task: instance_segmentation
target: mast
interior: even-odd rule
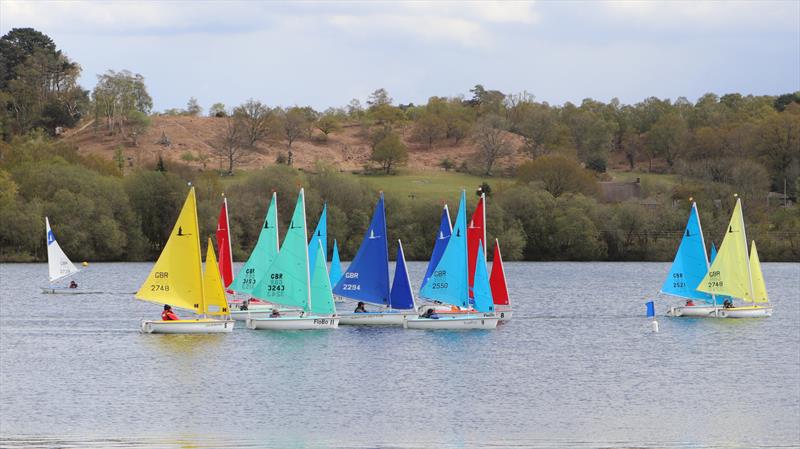
[[[232,251],[230,231],[229,216],[229,211],[227,203],[227,198],[223,192],[223,199],[225,210],[226,230],[227,234],[228,246],[229,247],[228,256],[230,262],[231,270],[231,274],[233,271],[233,266]],[[223,282],[224,284],[224,279]]]
[[[692,208],[697,217],[698,227],[700,233],[700,237],[703,248],[703,251],[706,263],[707,271],[710,267],[710,262],[706,251],[706,247],[704,239],[704,235],[703,235],[701,222],[699,216],[699,212],[697,209],[696,204],[693,200],[693,198],[690,198],[690,201],[692,201]],[[712,293],[713,304],[716,308],[716,295]]]
[[[311,286],[309,264],[309,260],[308,251],[307,248],[304,252],[307,281],[307,301],[309,314],[312,310],[311,307]],[[300,193],[302,198],[303,216],[303,223],[304,241],[308,242],[307,241],[306,211],[305,205],[304,188],[301,188]],[[272,195],[275,195],[274,191]]]
[[[741,207],[741,201],[737,196],[737,204],[740,208],[740,214],[742,234],[744,240],[745,258],[745,263],[747,267],[749,284],[749,289],[751,297],[751,301],[754,308],[756,305],[753,284],[752,274],[749,257],[749,248],[748,248],[744,221],[743,216],[743,211]]]
[[[200,283],[200,309],[202,318],[206,316],[205,292],[204,288],[203,275],[202,256],[201,245],[199,237],[199,222],[197,214],[197,202],[194,187],[190,184],[190,194],[192,197],[192,201],[194,204],[194,229],[196,238],[198,243],[196,247],[198,254],[198,271],[200,275],[201,282]]]
[[[463,229],[465,233],[464,236],[464,253],[468,259],[465,264],[466,272],[466,277],[467,281],[466,286],[467,287],[466,296],[467,310],[469,310],[469,266],[468,233],[467,235],[468,230],[466,224],[466,211],[465,209],[464,219],[465,223]],[[464,202],[463,207],[466,208],[466,190],[462,188],[462,198],[464,198]]]
[[[486,247],[487,249],[486,236],[486,230],[487,226],[486,217],[486,207],[487,207],[485,198],[485,194],[482,190],[481,196],[482,208],[482,221],[483,235],[482,244],[484,252],[484,263],[487,259],[487,255]]]

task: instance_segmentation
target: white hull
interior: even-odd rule
[[[229,333],[233,331],[235,321],[231,320],[199,319],[197,320],[154,321],[142,321],[141,326],[141,332],[146,333],[169,334],[200,334],[223,333]]]
[[[238,310],[231,310],[230,312],[231,318],[237,321],[246,321],[250,318],[268,318],[271,314],[273,307],[269,308],[260,308],[253,310],[252,308],[244,311]],[[283,317],[299,317],[302,311],[298,309],[286,310],[279,309],[279,311]]]
[[[690,317],[713,318],[764,318],[772,315],[772,306],[748,306],[728,308],[708,306],[681,306],[679,307],[673,307],[668,310],[667,316],[676,317]]]
[[[425,318],[420,317],[407,319],[405,327],[409,329],[430,329],[453,330],[482,329],[495,329],[499,320],[497,316],[478,316],[474,315],[458,316],[450,315],[452,316],[443,316],[437,319]]]
[[[326,329],[333,329],[338,328],[339,321],[339,317],[329,317],[307,316],[305,317],[289,317],[248,319],[246,322],[247,328],[255,330],[303,330]]]
[[[403,326],[404,321],[408,318],[413,318],[417,317],[417,314],[405,314],[401,312],[368,312],[366,313],[354,313],[340,314],[340,324],[345,325],[373,325],[396,326]]]
[[[513,312],[511,307],[507,305],[495,305],[495,316],[499,317],[499,322],[506,322],[512,319]]]
[[[43,294],[75,295],[86,294],[96,294],[101,292],[95,291],[91,291],[79,288],[57,287],[41,287]]]

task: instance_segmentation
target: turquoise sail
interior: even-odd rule
[[[279,253],[252,291],[252,296],[282,305],[301,307],[306,311],[310,309],[309,272],[304,199],[304,190],[301,188],[294,212]]]
[[[251,253],[249,258],[241,268],[229,287],[230,290],[240,293],[251,293],[262,277],[267,268],[272,264],[278,253],[278,243],[279,245],[277,214],[276,194],[273,192],[272,198],[261,229],[256,245]]]
[[[679,247],[669,273],[662,286],[661,292],[669,295],[712,303],[712,295],[695,290],[696,286],[700,284],[708,271],[708,260],[696,205],[693,202],[689,218]]]
[[[313,269],[315,266],[315,259],[317,255],[317,242],[321,243],[323,248],[323,261],[327,262],[326,256],[327,246],[327,204],[324,204],[319,221],[309,243],[308,249],[309,255],[309,266],[312,267],[312,280],[315,271]]]
[[[420,296],[424,298],[454,305],[465,309],[469,307],[469,298],[466,223],[466,193],[462,191],[458,212],[451,235],[441,258],[428,282],[424,284],[420,291]]]
[[[388,258],[388,243],[386,233],[385,209],[383,192],[381,194],[369,227],[366,231],[360,247],[356,255],[341,279],[333,289],[336,295],[358,301],[384,306],[390,306],[390,294]]]
[[[324,260],[324,252],[321,241],[318,241],[314,267],[311,276],[311,313],[318,315],[332,315],[336,313],[331,286],[328,274],[326,262]]]
[[[411,310],[415,309],[415,304],[404,255],[402,244],[398,239],[397,259],[394,276],[390,295],[391,299],[391,305],[392,309],[405,310]]]
[[[336,285],[342,277],[342,272],[340,258],[336,239],[334,239],[332,259],[331,260],[330,277],[330,281],[331,285]]]
[[[483,251],[483,243],[479,240],[478,251],[476,257],[476,267],[474,275],[473,289],[474,307],[478,312],[490,313],[494,313],[494,305],[485,257]]]
[[[432,275],[441,258],[449,240],[452,230],[449,213],[447,205],[444,205],[440,222],[440,226],[430,260],[420,288],[422,289],[426,284]]]

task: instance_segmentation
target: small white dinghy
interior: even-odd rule
[[[45,216],[46,224],[46,233],[49,279],[49,286],[45,287],[41,287],[42,293],[51,294],[68,295],[98,293],[100,292],[90,291],[80,286],[70,287],[53,285],[58,281],[63,280],[79,272],[80,271],[69,259],[59,245],[50,226],[49,218]]]
[[[309,268],[309,260],[304,194],[301,188],[291,221],[280,250],[252,291],[254,297],[287,307],[303,308],[303,316],[293,317],[282,316],[247,319],[246,324],[249,329],[258,330],[309,330],[338,328],[339,320],[336,314],[327,266],[321,241],[317,240],[317,252],[313,272]]]
[[[167,320],[152,321],[146,320],[141,323],[141,331],[145,333],[186,334],[231,333],[234,327],[234,321],[228,318],[227,300],[217,264],[211,239],[209,237],[205,271],[202,266],[196,203],[194,187],[192,186],[177,221],[163,250],[149,275],[136,294],[136,299],[163,304],[170,304],[183,309],[191,310],[201,316],[197,319]],[[220,319],[208,318],[207,315],[220,315]]]
[[[495,329],[498,323],[499,318],[493,314],[484,316],[467,314],[461,315],[442,315],[435,318],[426,318],[422,316],[414,318],[408,318],[404,326],[409,329],[461,330],[480,329]]]
[[[288,308],[284,308],[272,305],[271,307],[263,307],[251,308],[244,310],[231,310],[230,312],[231,318],[237,321],[246,321],[252,318],[266,318],[270,316],[273,309],[277,309],[282,317],[298,317],[302,315],[303,311],[302,309]]]

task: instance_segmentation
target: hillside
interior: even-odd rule
[[[208,168],[226,168],[226,161],[215,152],[216,141],[225,128],[225,119],[208,117],[172,116],[153,116],[151,125],[136,146],[119,134],[110,136],[101,128],[86,126],[68,132],[64,138],[77,144],[82,155],[94,154],[112,160],[117,150],[121,149],[129,167],[154,165],[160,153],[164,161],[179,161],[200,168],[204,165]],[[346,125],[341,131],[330,134],[326,141],[318,130],[309,138],[297,140],[293,144],[296,168],[312,169],[316,161],[323,161],[346,171],[361,171],[369,161],[371,150],[358,125]],[[477,149],[469,139],[464,139],[455,146],[452,141],[438,142],[432,146],[410,141],[410,127],[397,129],[409,152],[408,169],[416,170],[436,168],[443,159],[450,159],[457,166],[466,161],[470,165],[480,165],[475,159]],[[256,149],[245,151],[236,169],[255,169],[274,164],[279,154],[287,152],[287,142],[274,139],[257,143]],[[499,162],[498,167],[511,166],[523,160],[524,156],[517,150],[515,154]],[[518,149],[522,145],[519,136],[509,133],[510,138]],[[160,144],[163,134],[170,140],[169,145]]]

